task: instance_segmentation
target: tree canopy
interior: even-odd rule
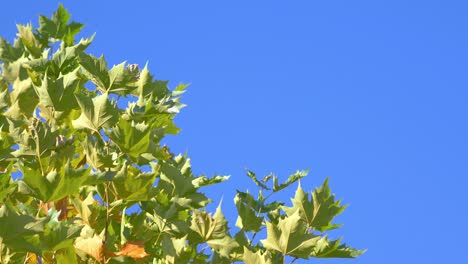
[[[61,4],[51,17],[40,16],[37,29],[30,25],[18,25],[17,37],[12,44],[0,36],[0,107],[3,111],[0,120],[0,263],[260,263],[284,263],[289,260],[316,258],[354,258],[364,253],[328,236],[327,231],[341,227],[331,221],[346,208],[330,191],[327,178],[321,186],[307,194],[299,183],[291,205],[269,199],[271,194],[280,192],[306,175],[308,171],[298,171],[282,182],[273,174],[260,177],[248,170],[246,175],[259,187],[256,194],[238,190],[234,200],[238,215],[235,227],[228,223],[219,206],[214,213],[207,212],[206,205],[212,202],[202,191],[204,187],[228,180],[227,176],[194,175],[188,156],[175,154],[160,141],[168,134],[177,134],[180,130],[174,123],[174,118],[184,106],[179,99],[188,85],[181,84],[170,90],[167,81],[156,80],[150,73],[147,64],[143,67],[125,62],[109,68],[104,56],[96,57],[86,52],[94,37],[75,39],[84,25],[70,20],[71,16]]]

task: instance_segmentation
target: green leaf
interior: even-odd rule
[[[173,119],[175,114],[170,112],[170,102],[160,102],[156,103],[150,98],[142,101],[141,105],[138,103],[129,103],[123,118],[134,121],[138,123],[144,122],[150,125],[152,129],[156,129],[160,132],[157,135],[159,140],[166,134],[176,134],[181,130],[174,124]]]
[[[108,72],[109,76],[109,86],[105,89],[110,93],[116,93],[125,96],[137,88],[135,83],[138,79],[139,74],[138,70],[131,67],[132,65],[125,67],[126,63],[127,62],[123,62],[123,63],[116,65]]]
[[[78,108],[78,106],[74,93],[80,83],[80,80],[77,76],[77,71],[75,71],[62,76],[56,80],[49,78],[46,73],[41,86],[35,86],[36,91],[39,97],[39,103],[44,107],[48,108],[52,108],[54,115],[54,119],[63,119],[70,113],[72,109]]]
[[[307,259],[310,255],[320,237],[308,233],[306,225],[300,220],[301,218],[298,212],[297,212],[289,216],[279,219],[278,224],[274,224],[269,222],[266,223],[267,229],[267,238],[261,241],[266,249],[275,250],[285,255]]]
[[[114,167],[114,160],[111,154],[107,154],[107,151],[105,149],[104,142],[101,141],[103,140],[95,139],[91,135],[86,135],[82,143],[83,150],[85,155],[85,161],[89,164],[94,168],[100,170],[105,168],[109,168]]]
[[[148,125],[144,123],[137,123],[120,118],[119,123],[114,127],[107,133],[112,142],[118,145],[120,149],[120,151],[130,156],[133,160],[137,160],[143,153],[154,153],[156,150],[156,146],[152,140],[153,135],[152,131]]]
[[[308,171],[297,171],[297,172],[289,176],[287,180],[283,183],[282,184],[278,184],[278,178],[275,176],[273,176],[273,183],[274,183],[273,187],[273,191],[276,192],[281,190],[289,186],[300,179],[304,177],[308,174]]]
[[[49,60],[48,57],[38,58],[40,59],[34,59],[25,63],[23,67],[40,74],[43,75],[47,72],[49,78],[53,78],[56,79],[60,77],[60,74],[64,75],[70,72],[77,71],[79,66],[78,61],[78,47],[75,46],[71,47],[67,47],[63,49],[59,49],[56,53],[53,54],[52,60]]]
[[[312,253],[313,257],[324,258],[354,258],[359,256],[363,254],[367,250],[358,250],[354,248],[350,247],[345,244],[341,244],[341,239],[331,241],[325,236],[318,241]]]
[[[1,167],[3,163],[0,163],[0,204],[4,204],[7,197],[15,190],[16,186],[16,185],[11,176],[11,169],[13,164],[10,161],[10,165],[9,163],[6,168]]]
[[[22,168],[24,181],[36,194],[39,199],[45,202],[56,201],[68,196],[70,196],[78,193],[80,187],[86,180],[90,172],[90,168],[87,169],[83,168],[73,169],[68,162],[58,173],[56,170],[49,172],[46,176],[42,176],[40,171],[25,167]]]
[[[40,16],[39,21],[40,26],[38,30],[42,37],[42,41],[48,44],[49,38],[60,39],[64,40],[65,45],[69,46],[73,45],[74,40],[74,36],[79,33],[84,25],[79,23],[73,22],[69,24],[68,23],[71,17],[71,16],[61,3],[56,12],[54,12],[51,19],[44,16]]]
[[[253,180],[256,185],[265,190],[269,190],[271,189],[267,187],[267,186],[257,179],[255,173],[249,170],[247,170],[247,176]]]
[[[172,164],[168,162],[160,162],[160,180],[157,187],[157,190],[162,192],[171,196],[171,200],[175,202],[180,206],[188,208],[199,208],[204,206],[209,203],[210,200],[203,194],[198,192],[193,183],[194,178],[191,172],[189,160],[182,156],[178,156]]]
[[[8,110],[6,111],[5,116],[16,119],[20,118],[24,115],[31,118],[38,102],[38,97],[33,87],[32,83],[30,79],[22,80],[16,79],[13,84],[13,89],[10,94],[10,98],[11,104]]]
[[[22,46],[16,45],[17,47],[13,46],[9,43],[4,38],[0,37],[0,60],[4,63],[11,63],[17,61],[22,55],[24,50]]]
[[[139,97],[138,104],[142,105],[145,99],[161,99],[166,96],[167,96],[169,91],[167,87],[167,82],[159,81],[153,81],[153,76],[149,72],[148,67],[147,63],[140,74],[139,79],[137,83],[137,88],[133,94]]]
[[[208,178],[204,175],[193,180],[192,182],[196,189],[204,186],[207,186],[220,183],[226,181],[231,177],[229,176],[215,175],[214,177],[210,178]]]
[[[267,251],[265,251],[262,255],[262,252],[260,250],[256,252],[254,252],[250,251],[247,247],[244,247],[243,260],[245,264],[273,264],[269,256],[269,252]]]
[[[198,236],[199,242],[206,242],[214,251],[218,252],[221,256],[225,257],[229,257],[229,255],[238,245],[236,241],[229,235],[228,230],[227,222],[224,216],[221,211],[220,204],[216,210],[215,214],[211,216],[204,211],[195,210],[192,219],[191,224],[191,228]]]
[[[246,231],[259,232],[262,225],[263,217],[260,217],[260,210],[254,210],[256,209],[260,209],[259,206],[251,202],[254,199],[243,199],[244,196],[239,195],[239,191],[238,193],[234,198],[234,202],[237,208],[238,213],[238,217],[236,222],[236,226]],[[247,195],[251,196],[247,192]]]
[[[164,235],[162,241],[161,245],[163,249],[166,256],[166,261],[168,261],[171,263],[180,263],[178,262],[177,262],[181,257],[184,251],[187,246],[187,235],[184,236],[180,238],[173,237],[168,235]]]
[[[328,177],[320,188],[315,189],[312,194],[312,200],[309,200],[309,197],[299,185],[298,186],[295,196],[292,200],[293,206],[283,208],[288,215],[292,215],[297,211],[301,217],[301,218],[307,225],[309,227],[322,232],[340,227],[342,225],[336,224],[331,224],[332,219],[342,212],[347,206],[340,206],[341,200],[335,201],[335,196],[331,192],[328,185]]]
[[[89,97],[81,95],[75,95],[78,103],[82,111],[80,117],[77,119],[72,121],[73,126],[77,129],[89,129],[97,133],[99,133],[100,128],[109,128],[119,121],[118,110],[115,105],[111,103],[108,99],[108,93],[103,94],[98,96],[93,100]]]
[[[79,263],[77,255],[73,246],[71,246],[66,248],[58,250],[55,254],[55,256],[57,263],[68,263],[72,264]]]
[[[151,172],[147,173],[143,173],[135,167],[130,165],[124,164],[120,170],[116,175],[113,180],[115,188],[116,194],[117,199],[122,199],[128,201],[145,201],[150,199],[152,195],[152,185],[155,178],[155,174]]]
[[[88,55],[84,53],[79,53],[79,62],[81,66],[86,77],[90,79],[102,93],[106,93],[109,86],[110,82],[109,74],[106,61],[105,62],[104,56],[97,58],[91,55]]]
[[[41,244],[42,250],[55,252],[54,251],[70,248],[73,244],[74,238],[78,237],[82,228],[81,226],[75,225],[70,221],[60,221],[58,218],[60,213],[53,208],[49,210],[47,217],[48,222],[45,226],[45,230],[41,236]]]
[[[50,156],[50,154],[56,147],[57,138],[59,138],[58,131],[53,131],[51,127],[46,123],[41,122],[37,119],[33,119],[27,130],[21,131],[17,138],[15,138],[18,145],[18,149],[12,153],[15,157],[36,156],[37,158]]]
[[[2,242],[10,248],[22,252],[28,252],[41,253],[40,244],[40,239],[39,234],[44,231],[46,222],[42,219],[38,220],[31,216],[27,215],[19,215],[5,205],[0,208],[0,229],[0,237],[2,238]]]

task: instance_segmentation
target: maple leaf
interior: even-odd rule
[[[141,241],[127,241],[118,252],[114,253],[114,255],[119,256],[125,256],[136,259],[140,259],[148,257],[149,255],[145,250],[144,243]]]

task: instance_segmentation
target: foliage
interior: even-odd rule
[[[227,176],[197,176],[192,173],[189,158],[181,155],[176,156],[160,142],[166,134],[177,134],[179,130],[172,121],[183,106],[178,100],[187,85],[180,85],[171,91],[167,86],[167,82],[155,80],[146,65],[141,71],[137,65],[124,62],[109,69],[104,57],[96,57],[86,53],[86,48],[92,43],[93,37],[75,40],[83,25],[70,21],[70,14],[60,5],[51,18],[40,16],[39,28],[35,29],[30,25],[18,25],[18,36],[13,45],[0,37],[0,106],[3,112],[0,118],[0,263],[230,263],[238,261],[248,263],[284,263],[287,257],[297,259],[334,257],[351,258],[364,253],[334,240],[329,240],[324,232],[340,226],[331,223],[332,219],[344,209],[330,192],[327,181],[309,196],[299,185],[291,207],[286,207],[282,201],[267,201],[271,194],[279,192],[305,176],[308,172],[298,171],[282,183],[272,173],[259,180],[251,170],[246,173],[259,188],[257,198],[247,192],[238,191],[234,201],[238,211],[237,232],[232,236],[228,223],[219,206],[214,214],[206,212],[206,205],[211,202],[199,189],[228,180]],[[265,236],[261,241],[257,234]]]

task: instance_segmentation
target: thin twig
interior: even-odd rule
[[[298,257],[296,257],[289,263],[292,264],[297,260],[298,260]]]
[[[105,227],[104,238],[102,242],[103,244],[104,249],[105,247],[108,236],[108,230],[110,218],[110,214],[109,199],[109,193],[108,195],[109,189],[109,183],[107,183],[105,189],[105,194],[106,212],[106,222]],[[104,254],[103,255],[103,262],[106,263],[106,258]]]

